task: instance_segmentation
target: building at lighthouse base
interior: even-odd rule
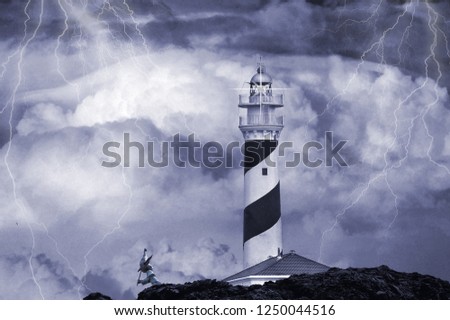
[[[281,253],[275,257],[271,257],[257,264],[224,279],[222,280],[228,282],[233,285],[239,285],[248,286],[257,284],[261,285],[269,281],[275,281],[287,278],[295,274],[313,274],[327,271],[330,268],[327,266],[301,256],[293,252],[286,254]]]

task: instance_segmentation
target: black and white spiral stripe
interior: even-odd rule
[[[278,140],[247,140],[245,143],[245,166],[244,170],[245,190],[244,229],[244,267],[248,267],[265,260],[270,256],[276,256],[278,251],[282,249],[281,217],[280,194],[280,185],[277,166],[278,144]]]

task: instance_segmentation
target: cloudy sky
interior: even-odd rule
[[[145,247],[154,254],[153,265],[161,282],[183,282],[206,278],[221,279],[242,269],[242,248],[243,171],[236,156],[233,168],[179,168],[171,164],[165,168],[138,167],[135,155],[130,167],[103,168],[102,145],[109,141],[123,142],[123,132],[129,133],[132,141],[162,143],[178,133],[184,138],[193,133],[200,142],[217,141],[221,143],[244,140],[238,128],[237,94],[254,73],[260,54],[277,87],[285,94],[285,127],[280,139],[295,145],[280,161],[280,170],[284,249],[336,267],[369,267],[384,264],[400,271],[419,272],[450,280],[450,105],[448,93],[450,86],[450,8],[448,1],[398,0],[255,0],[251,1],[163,0],[100,0],[20,1],[0,0],[0,278],[2,299],[77,299],[94,290],[116,298],[133,299],[143,287],[136,288],[138,262]],[[333,131],[335,139],[348,140],[342,153],[349,166],[286,168],[283,164],[308,141],[324,141],[324,131]]]

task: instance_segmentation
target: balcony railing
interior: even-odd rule
[[[268,115],[261,114],[263,115],[244,116],[240,116],[239,119],[239,125],[250,125],[248,126],[257,125],[284,125],[284,117],[282,116]]]
[[[252,96],[248,95],[239,95],[239,103],[240,105],[245,104],[268,104],[283,105],[283,96],[282,94],[270,95],[270,96],[262,94],[256,94]]]

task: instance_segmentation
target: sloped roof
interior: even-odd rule
[[[222,281],[229,281],[250,276],[269,275],[280,275],[307,274],[311,274],[328,271],[329,267],[327,266],[293,253],[289,253],[284,255],[270,258],[262,262],[226,278]]]

